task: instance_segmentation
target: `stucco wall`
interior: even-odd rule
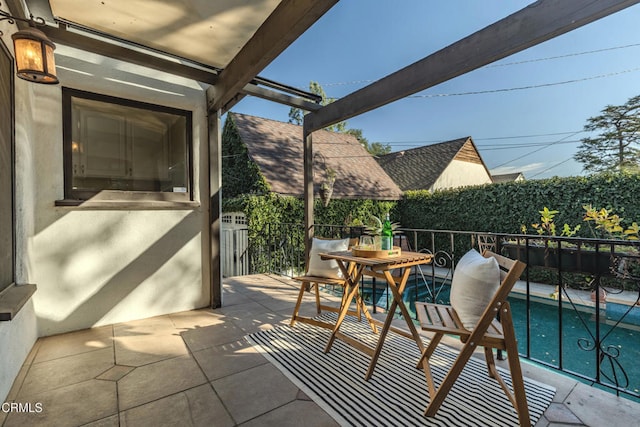
[[[207,177],[201,175],[204,149],[208,139],[204,90],[197,83],[95,55],[59,46],[55,53],[61,85],[35,87],[37,103],[30,111],[33,122],[33,133],[29,141],[33,148],[31,167],[34,171],[34,199],[30,208],[35,212],[33,231],[29,238],[27,254],[31,281],[39,286],[33,298],[38,324],[38,334],[42,336],[206,306],[209,300],[208,266],[203,267],[201,231],[207,217],[208,202],[193,208],[152,210],[141,208],[125,210],[117,208],[87,210],[76,207],[55,207],[55,201],[64,197],[61,90],[68,87],[193,111],[194,159],[194,184],[196,201],[209,199],[200,192],[200,185]]]
[[[447,167],[433,185],[430,190],[432,191],[442,189],[454,188],[458,187],[491,183],[491,178],[484,166],[480,164],[473,163],[456,160],[453,160]]]
[[[5,401],[14,381],[20,370],[25,360],[37,338],[37,331],[36,318],[32,301],[29,301],[11,321],[0,322],[0,360],[3,360],[0,364],[0,404]]]
[[[15,135],[15,144],[16,158],[14,192],[16,216],[15,220],[16,232],[16,283],[30,283],[29,265],[27,258],[29,237],[33,233],[34,215],[33,209],[34,171],[31,162],[33,155],[32,147],[29,141],[31,128],[34,122],[33,117],[30,113],[34,106],[34,97],[32,85],[21,82],[16,78],[15,89],[15,114],[16,120]],[[0,381],[0,404],[4,401],[30,350],[38,337],[36,319],[33,302],[29,301],[11,321],[0,321]],[[1,39],[13,55],[13,45],[11,39],[11,33],[16,29],[5,21],[0,29],[4,34]],[[1,79],[9,76],[0,76]]]

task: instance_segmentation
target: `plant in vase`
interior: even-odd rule
[[[370,248],[366,248],[361,240],[359,247],[366,250],[381,250],[381,239],[383,227],[383,221],[375,215],[370,215],[368,220],[365,224],[364,230],[365,236],[360,237],[366,242],[371,241],[370,245],[369,243]],[[398,233],[398,229],[400,228],[400,224],[396,222],[391,223],[392,234],[394,235]],[[371,239],[367,239],[368,236]]]

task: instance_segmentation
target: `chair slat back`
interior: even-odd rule
[[[495,317],[501,305],[506,301],[508,296],[516,282],[526,267],[526,264],[518,260],[513,260],[485,249],[483,256],[488,257],[493,257],[497,260],[501,270],[501,284],[493,298],[484,311],[481,318],[476,325],[470,338],[472,340],[478,340],[487,330]]]
[[[526,267],[526,264],[518,260],[514,260],[485,249],[483,256],[487,257],[492,257],[496,259],[499,265],[501,282],[500,288],[498,292],[500,293],[501,290],[506,291],[505,297],[498,300],[503,301],[512,289]]]

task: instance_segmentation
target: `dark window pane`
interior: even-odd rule
[[[71,132],[67,131],[64,135],[71,135],[70,141],[65,141],[69,146],[65,152],[71,153],[70,170],[67,174],[71,179],[70,193],[78,198],[105,190],[118,190],[184,193],[189,192],[189,148],[191,118],[190,113],[185,111],[145,105],[141,108],[136,103],[109,97],[86,94],[82,97],[77,91],[65,90],[65,96],[69,96],[71,116],[66,125],[72,128]]]

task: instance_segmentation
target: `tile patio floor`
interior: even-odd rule
[[[95,328],[41,339],[37,341],[14,384],[7,401],[42,405],[42,413],[0,413],[0,426],[101,426],[336,426],[331,418],[243,339],[246,334],[265,328],[288,323],[297,295],[297,287],[294,282],[275,276],[257,275],[225,279],[223,308],[213,310],[205,309],[179,313]],[[524,362],[524,375],[557,387],[554,401],[537,426],[636,426],[640,417],[640,405]],[[315,306],[310,294],[305,300],[304,314],[314,314]]]

